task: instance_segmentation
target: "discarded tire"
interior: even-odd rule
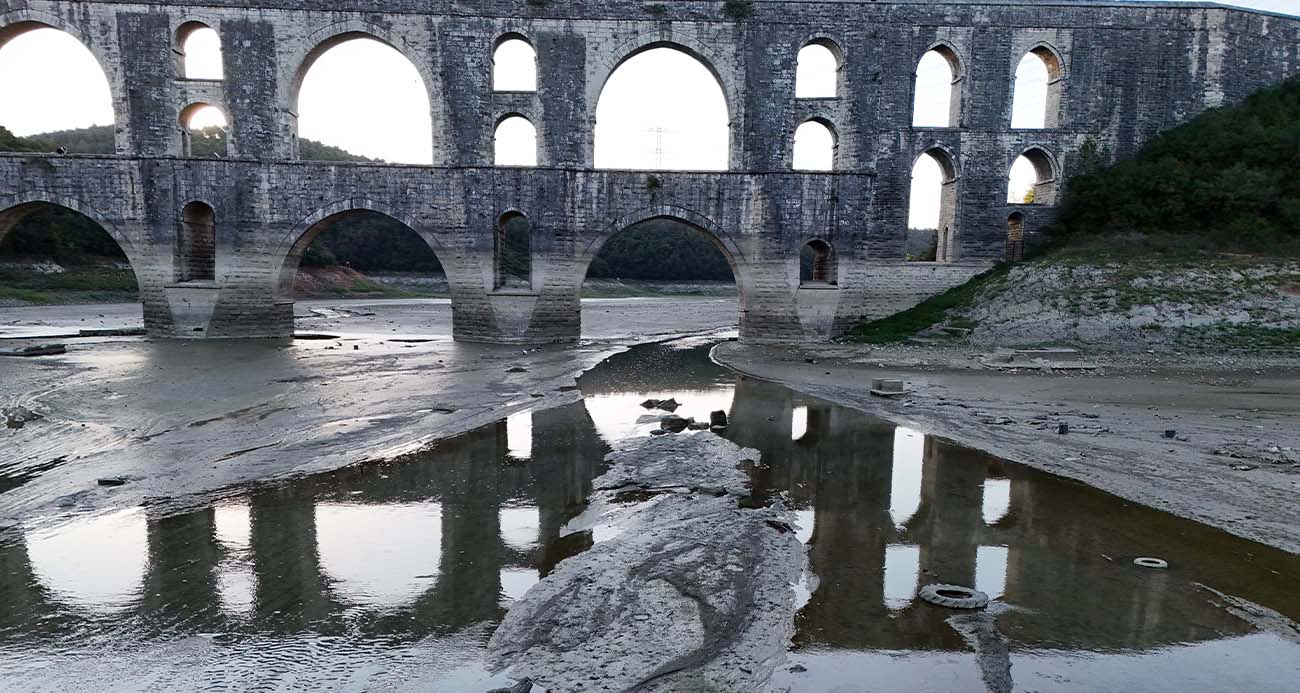
[[[1137,566],[1154,569],[1164,569],[1168,568],[1168,563],[1162,559],[1151,557],[1139,557],[1134,559],[1133,563]]]
[[[988,606],[989,598],[985,593],[969,588],[960,586],[943,584],[934,584],[923,587],[918,594],[925,601],[940,606],[958,609],[979,609]]]

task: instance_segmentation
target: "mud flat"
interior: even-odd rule
[[[981,353],[959,348],[874,347],[831,345],[791,349],[723,343],[712,352],[715,360],[748,375],[771,381],[1033,467],[1078,480],[1125,499],[1153,507],[1297,554],[1300,547],[1300,360],[1287,356],[1261,357],[1210,355],[1103,354],[1088,358],[1099,367],[1089,371],[1001,371],[979,366]],[[868,392],[872,378],[903,378],[914,392],[899,398],[874,397]]]
[[[740,502],[747,493],[747,478],[740,465],[756,463],[760,454],[709,433],[623,440],[606,458],[612,468],[593,482],[595,491],[586,512],[569,522],[569,532],[608,526],[615,535],[563,563],[514,604],[488,644],[491,666],[520,681],[527,679],[555,691],[603,691],[762,690],[784,657],[794,632],[795,586],[808,565],[803,545],[794,534],[795,513],[780,507],[744,508]]]
[[[31,522],[138,504],[187,507],[242,485],[339,468],[359,461],[399,455],[525,409],[540,409],[578,400],[574,378],[584,370],[631,345],[680,335],[734,329],[737,310],[733,299],[598,299],[585,302],[585,340],[578,345],[532,348],[462,344],[451,341],[450,303],[446,300],[302,301],[296,306],[301,340],[170,342],[127,337],[65,338],[83,328],[138,328],[140,307],[95,305],[5,309],[0,312],[0,338],[9,346],[47,342],[58,334],[67,347],[66,355],[0,361],[0,407],[24,407],[41,417],[19,428],[0,429],[0,523]]]

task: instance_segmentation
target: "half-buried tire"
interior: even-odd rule
[[[944,584],[934,584],[925,586],[920,590],[919,595],[926,602],[947,608],[962,609],[980,609],[988,606],[989,598],[985,593],[966,587]]]

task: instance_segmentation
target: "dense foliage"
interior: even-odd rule
[[[1061,215],[1061,227],[1070,234],[1165,233],[1195,237],[1226,249],[1267,250],[1280,241],[1300,240],[1300,79],[1252,95],[1240,105],[1213,110],[1154,138],[1132,159],[1107,167],[1100,164],[1106,157],[1090,140],[1079,152],[1073,165],[1079,173],[1070,182]]]
[[[607,241],[591,264],[587,275],[591,278],[670,281],[694,280],[705,281],[732,281],[733,275],[725,257],[708,236],[687,225],[667,219],[657,219],[641,223],[613,236]]]

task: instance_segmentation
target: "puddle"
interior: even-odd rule
[[[0,676],[3,690],[265,689],[486,690],[501,684],[478,665],[483,645],[511,602],[566,559],[619,530],[601,526],[560,536],[565,523],[581,514],[610,441],[658,428],[641,402],[672,397],[682,404],[674,414],[704,420],[717,408],[731,414],[725,437],[763,453],[752,473],[756,496],[782,496],[795,509],[815,580],[804,586],[790,661],[776,673],[779,691],[985,690],[972,648],[945,620],[953,614],[918,599],[918,587],[936,582],[976,586],[1002,605],[996,628],[1006,637],[1017,690],[1295,690],[1300,642],[1254,628],[1199,583],[1300,620],[1300,558],[1241,539],[792,392],[784,387],[735,376],[707,360],[707,345],[691,342],[636,348],[604,363],[580,381],[585,400],[562,408],[515,415],[410,457],[263,487],[187,514],[163,517],[138,507],[83,519],[55,529],[11,530],[0,537]],[[1139,555],[1163,558],[1170,568],[1158,571],[1132,565]]]

